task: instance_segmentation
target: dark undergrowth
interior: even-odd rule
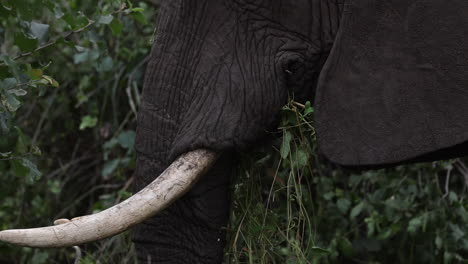
[[[15,0],[0,2],[0,199],[0,229],[50,225],[54,219],[88,214],[102,210],[130,196],[135,154],[133,149],[137,111],[146,59],[151,47],[157,12],[156,1],[90,1]],[[317,156],[313,119],[313,109],[309,103],[302,105],[291,100],[283,109],[280,127],[271,133],[274,138],[273,143],[243,154],[241,164],[232,179],[233,198],[226,253],[226,263],[442,263],[468,263],[468,205],[467,201],[468,171],[466,160],[461,159],[401,166],[395,168],[361,172],[345,170],[328,164]],[[47,263],[73,263],[79,254],[82,263],[136,263],[128,232],[113,238],[75,248],[55,249],[32,249],[0,244],[0,263],[42,264]]]
[[[282,122],[277,132],[278,136],[273,144],[244,155],[243,163],[232,185],[234,196],[229,235],[229,245],[226,255],[227,263],[412,263],[468,263],[468,205],[467,201],[468,171],[463,159],[399,166],[395,168],[358,172],[335,167],[317,157],[313,124],[313,109],[309,103],[302,105],[292,101],[282,110]]]

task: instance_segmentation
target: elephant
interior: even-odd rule
[[[154,44],[146,71],[141,105],[139,110],[136,144],[137,156],[135,194],[132,198],[101,213],[72,220],[58,226],[29,230],[9,230],[0,232],[0,240],[22,245],[42,247],[74,245],[112,235],[133,226],[132,236],[140,263],[222,263],[225,243],[226,224],[229,216],[229,176],[236,164],[237,151],[249,148],[265,137],[265,131],[275,126],[279,111],[292,94],[297,101],[314,101],[317,138],[320,155],[333,163],[347,167],[367,168],[386,167],[404,163],[436,160],[467,155],[468,145],[468,1],[454,0],[450,4],[435,0],[406,1],[344,0],[162,0]]]

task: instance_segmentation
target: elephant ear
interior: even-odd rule
[[[321,152],[333,162],[344,165],[382,165],[404,162],[426,157],[443,159],[445,154],[466,155],[468,135],[468,0],[454,0],[449,3],[437,0],[421,1],[411,1],[391,0],[384,1],[364,0],[351,0],[346,3],[340,30],[330,56],[320,76],[316,98],[316,125],[318,141]]]

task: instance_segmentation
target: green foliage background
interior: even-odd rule
[[[118,0],[96,1],[8,0],[0,3],[0,229],[31,227],[51,224],[55,219],[97,212],[128,197],[134,168],[134,151],[135,123],[145,65],[151,46],[157,13],[156,1],[126,1]],[[468,169],[463,159],[402,166],[391,169],[357,172],[334,167],[317,158],[313,124],[313,109],[309,103],[303,105],[292,101],[282,109],[282,120],[272,145],[260,147],[243,155],[242,162],[232,180],[233,201],[225,263],[468,263],[468,205],[467,201]],[[128,233],[79,247],[82,253],[81,263],[135,263],[133,248]],[[76,257],[75,249],[30,249],[1,244],[0,249],[0,263],[73,263]]]

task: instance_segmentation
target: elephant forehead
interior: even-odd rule
[[[288,90],[300,91],[306,89],[305,98],[313,93],[318,73],[329,50],[340,20],[340,5],[338,1],[318,0],[277,1],[179,0],[164,4],[158,17],[158,29],[151,58],[147,68],[142,99],[145,105],[138,120],[139,130],[137,141],[138,150],[149,155],[169,149],[172,156],[197,147],[208,147],[214,149],[222,149],[247,146],[264,135],[265,130],[274,125],[276,115],[287,100]]]
[[[343,8],[344,0],[271,0],[267,1],[263,0],[254,0],[250,1],[245,0],[241,1],[226,1],[226,5],[232,10],[238,13],[239,18],[250,20],[249,24],[253,25],[257,24],[264,29],[266,25],[272,28],[283,32],[283,34],[294,33],[304,38],[312,41],[325,38],[329,39],[328,41],[332,42],[336,31],[339,26],[341,12]]]

